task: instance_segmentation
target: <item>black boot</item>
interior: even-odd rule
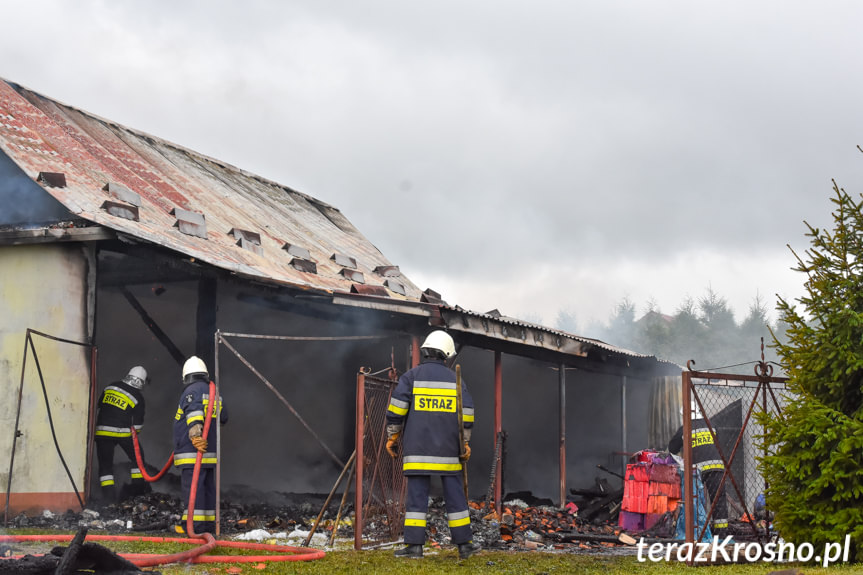
[[[423,558],[423,545],[419,544],[407,544],[405,547],[399,550],[395,551],[394,556],[398,557],[407,558]]]
[[[466,543],[458,544],[459,559],[466,559],[481,549],[481,545],[477,543],[471,542]]]

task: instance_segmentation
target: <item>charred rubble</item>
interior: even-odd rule
[[[480,502],[470,502],[470,512],[475,541],[487,549],[506,550],[550,550],[567,551],[600,550],[621,544],[618,540],[620,528],[603,518],[595,521],[582,517],[574,503],[561,510],[549,500],[534,498],[527,491],[506,495],[500,517],[495,514],[493,508]],[[168,493],[153,492],[133,497],[121,502],[58,514],[47,512],[32,517],[22,514],[10,519],[9,528],[38,528],[64,530],[91,529],[117,534],[173,533],[174,526],[181,523],[183,504],[179,497]],[[220,529],[222,537],[229,538],[256,530],[271,532],[309,532],[326,498],[320,494],[298,494],[268,493],[222,500],[220,510]],[[435,496],[429,507],[428,530],[429,543],[435,547],[451,544],[444,499]],[[354,539],[353,523],[343,520],[336,526],[333,519],[338,515],[338,502],[332,502],[323,513],[323,519],[316,532],[329,540],[334,528],[339,539]],[[366,534],[369,539],[384,542],[391,539],[386,515],[372,514],[366,518]],[[340,515],[344,518],[352,516],[353,508],[349,503]],[[312,545],[319,545],[319,538]]]

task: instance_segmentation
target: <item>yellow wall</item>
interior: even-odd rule
[[[4,399],[0,403],[0,500],[4,504],[9,467],[27,328],[65,339],[87,343],[88,265],[85,249],[81,244],[45,244],[30,246],[0,246],[0,393]],[[83,498],[86,463],[90,383],[90,353],[88,348],[61,343],[34,335],[33,340],[46,387],[58,443],[75,483]],[[57,506],[67,505],[72,487],[55,448],[35,361],[31,350],[27,358],[19,425],[21,436],[17,438],[11,489],[13,507],[16,500],[47,500],[49,508],[51,497],[33,497],[34,494],[56,494]]]

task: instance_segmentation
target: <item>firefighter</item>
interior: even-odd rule
[[[724,537],[728,527],[728,507],[725,486],[720,484],[726,468],[719,454],[716,444],[717,436],[708,426],[696,402],[692,400],[691,405],[691,417],[692,459],[701,475],[702,481],[710,499],[706,512],[714,500],[717,500],[713,510],[711,525],[713,535]],[[683,427],[681,426],[669,442],[668,449],[670,453],[678,453],[682,450],[683,442]]]
[[[404,534],[405,547],[394,552],[397,557],[422,557],[426,531],[429,492],[431,476],[435,475],[441,478],[452,542],[457,545],[460,559],[464,559],[478,551],[480,546],[472,542],[469,510],[461,478],[462,466],[470,457],[469,440],[474,421],[473,400],[462,382],[464,444],[460,446],[456,401],[456,373],[446,365],[446,361],[455,355],[454,341],[446,332],[438,330],[430,333],[421,346],[422,362],[401,376],[391,398],[387,413],[387,450],[392,457],[397,457],[397,444],[401,439],[403,454],[403,472],[407,479],[407,495]]]
[[[221,396],[213,407],[211,424],[206,437],[202,436],[206,412],[211,399],[209,392],[209,376],[205,363],[198,357],[192,356],[184,364],[182,372],[183,391],[180,397],[173,428],[174,450],[174,465],[180,469],[184,506],[182,525],[174,527],[178,533],[184,533],[188,514],[188,507],[197,453],[203,453],[197,486],[195,506],[193,513],[194,533],[215,533],[215,513],[216,504],[215,467],[217,462],[216,449],[218,433],[218,423],[225,424],[227,420],[227,412],[222,405]]]
[[[139,365],[131,368],[127,374],[121,381],[113,382],[102,391],[97,406],[98,411],[95,430],[95,438],[101,491],[104,502],[114,502],[119,498],[113,471],[113,456],[116,445],[122,449],[131,462],[129,495],[138,495],[147,492],[149,488],[136,462],[131,431],[133,427],[138,433],[142,431],[145,413],[145,404],[142,389],[149,381],[146,370]],[[141,460],[145,460],[141,452]]]

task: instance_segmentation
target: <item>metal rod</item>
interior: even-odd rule
[[[684,488],[685,520],[685,542],[694,544],[694,524],[695,498],[697,494],[693,488],[692,451],[692,445],[691,398],[691,377],[689,372],[683,371],[682,378],[683,432]]]
[[[363,340],[371,340],[390,339],[394,337],[393,335],[375,335],[353,336],[281,336],[254,334],[223,332],[222,337],[226,337],[254,339],[294,341],[340,341]]]
[[[494,351],[494,430],[496,438],[500,438],[502,431],[502,357],[500,351]],[[498,464],[496,468],[494,479],[494,499],[495,513],[500,516],[502,509],[502,465]],[[500,458],[502,463],[502,445]]]
[[[627,413],[626,400],[627,380],[627,376],[622,376],[621,389],[621,451],[623,454],[627,454]],[[621,460],[622,466],[622,472],[625,476],[627,460],[627,456],[623,455]]]
[[[356,455],[356,449],[354,451],[338,477],[325,501],[306,538],[302,544],[303,547],[308,547],[311,540],[333,496],[349,469],[353,469],[353,465]]]
[[[566,405],[565,366],[562,362],[559,366],[559,494],[560,508],[564,508],[566,504]]]
[[[98,348],[94,345],[91,349],[91,360],[89,400],[87,436],[87,444],[85,476],[84,495],[85,501],[89,501],[90,495],[90,486],[92,474],[92,465],[93,447],[95,435],[95,409],[97,382],[97,370]]]
[[[346,504],[350,490],[350,486],[355,472],[355,460],[351,463],[349,475],[346,482],[346,486],[339,507],[329,542],[329,546],[332,547],[338,530],[339,523],[341,519],[343,510]]]
[[[466,501],[469,501],[468,492],[468,484],[467,461],[462,459],[461,455],[464,451],[463,401],[461,368],[460,364],[455,365],[456,379],[456,410],[458,430],[458,446],[464,495]]]
[[[420,345],[419,338],[415,335],[411,335],[411,368],[416,367],[420,362]]]
[[[356,460],[355,483],[354,549],[362,550],[363,512],[362,514],[363,500],[364,448],[363,450],[364,428],[365,384],[365,376],[362,372],[357,374],[356,413],[355,454]]]
[[[335,454],[323,441],[294,408],[274,386],[244,357],[225,339],[225,334],[222,334],[221,340],[224,345],[237,356],[240,361],[267,386],[319,443],[331,458],[340,467],[344,467],[344,464]]]
[[[57,453],[69,479],[82,510],[86,507],[77,487],[60,448],[57,438],[50,407],[50,402],[48,396],[44,378],[38,357],[32,337],[29,340],[30,347],[34,357],[34,362],[36,366],[40,381],[48,417],[48,420],[52,435],[52,437]]]
[[[17,438],[19,434],[19,427],[23,388],[28,352],[28,345],[31,335],[31,330],[28,328],[26,332],[24,346],[24,353],[22,362],[21,375],[18,393],[15,426],[12,440],[12,444],[7,482],[6,501],[4,516],[4,526],[8,526],[8,516],[10,504],[11,486],[13,471],[14,460],[17,442]]]

